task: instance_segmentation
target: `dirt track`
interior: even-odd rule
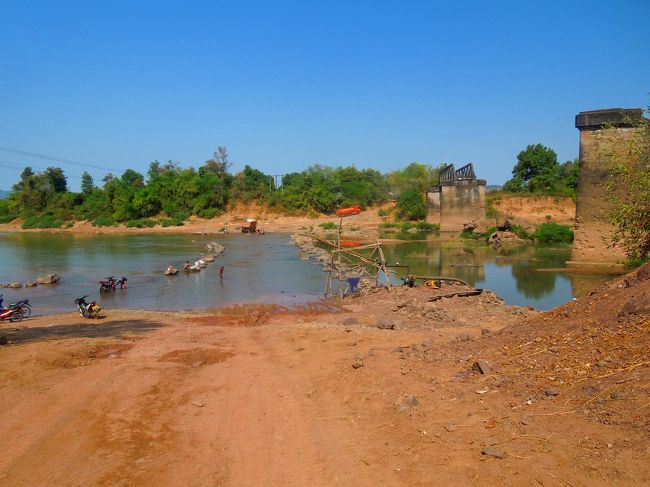
[[[408,307],[425,301],[427,289],[399,290],[390,295],[372,295],[349,303],[343,309],[323,305],[313,309],[288,310],[271,307],[236,307],[203,315],[164,313],[111,311],[108,318],[92,323],[72,314],[31,319],[13,327],[1,324],[11,343],[0,348],[0,409],[3,418],[0,439],[0,484],[7,486],[42,485],[179,485],[201,486],[284,485],[647,485],[650,481],[648,438],[648,408],[641,409],[635,424],[606,424],[566,403],[570,393],[563,382],[558,396],[535,395],[536,385],[524,370],[499,384],[499,371],[486,376],[471,372],[471,363],[482,355],[500,368],[501,342],[514,349],[513,334],[492,333],[505,324],[544,319],[547,315],[499,305],[493,297],[451,298],[431,306],[420,318],[413,319]],[[384,331],[374,325],[379,318],[393,319],[397,329]],[[504,459],[482,454],[482,449],[492,446]],[[638,367],[635,379],[648,378],[648,367]],[[494,310],[489,320],[476,320],[485,308]],[[440,319],[461,308],[455,319]]]

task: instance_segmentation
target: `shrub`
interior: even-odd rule
[[[524,228],[518,225],[513,225],[511,228],[511,232],[517,235],[519,238],[524,239],[531,239],[533,238],[531,234]]]
[[[326,222],[319,224],[319,228],[320,227],[327,230],[332,230],[337,228],[337,224],[333,222]]]
[[[536,240],[542,242],[560,242],[569,243],[573,241],[574,235],[572,229],[568,226],[555,223],[541,223],[532,236]]]
[[[113,218],[109,216],[99,216],[92,222],[93,226],[101,227],[102,226],[112,226],[116,223],[115,222]]]
[[[23,230],[24,229],[38,228],[42,229],[55,228],[59,228],[65,223],[61,220],[56,220],[52,213],[44,213],[44,214],[28,217],[24,221],[22,225]]]
[[[433,232],[438,232],[440,229],[440,225],[430,223],[423,221],[416,223],[415,227],[422,231]]]
[[[426,204],[423,197],[418,191],[412,190],[407,190],[402,193],[397,204],[399,218],[405,220],[423,220],[426,216]]]
[[[390,212],[386,209],[384,208],[380,208],[378,211],[378,216],[383,217],[388,216]]]
[[[472,231],[463,231],[461,234],[461,238],[471,239],[476,240],[488,240],[491,235],[497,230],[495,225],[490,227],[488,227],[485,233],[476,233]]]
[[[630,258],[626,261],[625,266],[629,269],[634,269],[648,262],[648,258],[643,258],[636,256]]]
[[[162,227],[179,226],[183,226],[184,222],[180,220],[174,219],[162,219],[158,222]]]
[[[208,208],[200,210],[197,214],[198,216],[202,218],[210,219],[221,214],[221,210],[217,208]]]
[[[151,228],[157,225],[157,222],[153,220],[147,219],[139,219],[135,220],[130,220],[126,222],[126,227],[131,228],[144,228],[146,227]]]
[[[379,224],[380,229],[381,228],[396,228],[400,226],[398,223],[388,222],[383,222]]]
[[[0,223],[7,223],[18,217],[18,212],[16,208],[13,203],[8,200],[4,200],[0,199]]]
[[[174,220],[178,220],[183,221],[187,220],[190,216],[190,212],[185,210],[176,210],[169,214],[169,216]]]

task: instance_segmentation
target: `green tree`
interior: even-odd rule
[[[414,162],[403,169],[392,172],[386,175],[386,179],[391,192],[395,195],[399,196],[404,191],[413,189],[419,192],[423,193],[429,188],[438,184],[440,172],[447,165],[443,164],[434,169],[431,165]]]
[[[55,193],[63,193],[67,191],[67,180],[62,169],[58,167],[49,167],[45,170],[45,174],[49,180],[52,187]]]
[[[406,220],[423,220],[426,216],[427,210],[425,201],[421,193],[415,190],[406,190],[401,194],[397,204],[398,212],[398,218]]]
[[[84,171],[81,178],[81,190],[84,195],[90,195],[93,191],[95,187],[94,182],[92,176],[88,172]]]
[[[609,216],[615,228],[613,243],[621,245],[631,262],[641,262],[647,260],[650,254],[650,122],[646,119],[628,121],[636,126],[633,135],[620,150],[615,149],[609,154],[610,162],[610,177],[604,185],[605,193],[612,206]],[[616,146],[618,140],[613,140],[611,146]]]
[[[528,192],[552,192],[559,178],[559,166],[557,160],[557,154],[551,149],[541,144],[528,145],[526,149],[520,152],[517,157],[517,163],[512,170],[513,178],[505,183],[504,187],[516,192],[525,188]]]

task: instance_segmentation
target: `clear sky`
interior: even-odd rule
[[[120,171],[130,167],[144,173],[152,159],[198,166],[221,144],[228,147],[235,172],[247,163],[271,175],[300,170],[314,163],[371,167],[386,173],[414,161],[433,164],[474,162],[477,174],[493,185],[508,180],[518,152],[530,144],[541,143],[555,149],[561,162],[578,156],[578,133],[573,117],[580,111],[614,107],[648,107],[650,84],[650,0],[532,1],[282,1],[47,1],[3,0],[0,4],[0,146],[72,160]],[[10,167],[61,165],[69,176],[70,187],[77,188],[83,167],[0,150],[1,189],[9,189],[21,171]],[[108,171],[89,167],[97,181]]]

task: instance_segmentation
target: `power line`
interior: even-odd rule
[[[81,162],[63,158],[56,157],[44,154],[21,150],[3,146],[0,146],[0,151],[12,153],[21,155],[25,156],[34,157],[47,160],[84,167],[92,168],[111,172],[115,172],[119,174],[123,173],[123,171],[115,171],[113,168]]]
[[[32,164],[25,165],[21,165],[17,163],[9,161],[0,160],[0,167],[8,168],[9,169],[24,170],[24,168],[28,166],[38,169],[44,170],[47,169],[41,166],[37,166]],[[81,179],[81,176],[72,175],[66,174],[66,178]]]

